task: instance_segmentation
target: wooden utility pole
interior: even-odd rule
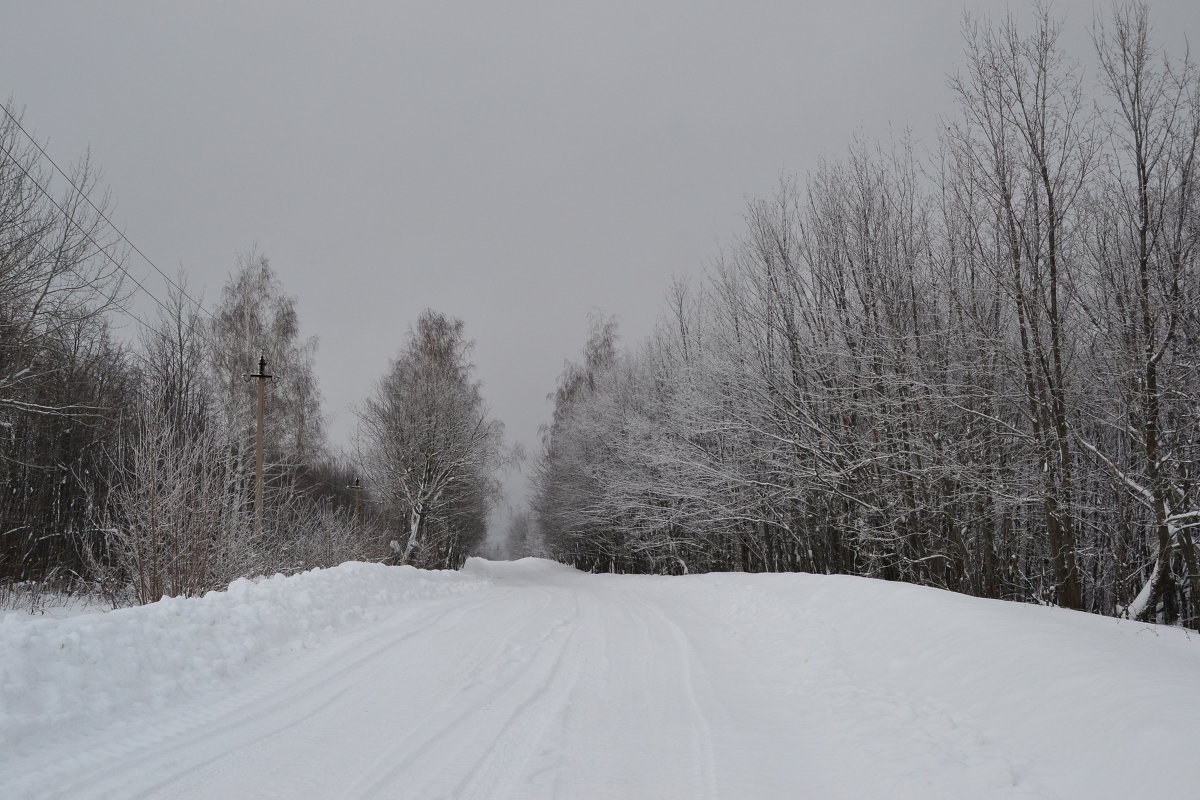
[[[352,490],[354,497],[354,506],[353,519],[356,524],[360,516],[361,492],[362,487],[360,478],[356,476],[352,484],[345,488]]]
[[[257,432],[256,441],[256,476],[255,499],[255,539],[261,541],[263,526],[262,522],[264,489],[264,439],[265,413],[265,383],[274,376],[266,373],[265,354],[260,352],[259,373],[248,376],[258,380]]]

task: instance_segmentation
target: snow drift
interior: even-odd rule
[[[66,619],[50,619],[0,625],[0,749],[27,743],[40,731],[107,723],[152,708],[160,708],[189,695],[251,673],[273,659],[314,647],[337,633],[379,618],[411,600],[474,591],[486,583],[454,572],[424,572],[414,568],[352,562],[329,569],[318,569],[291,576],[235,580],[225,591],[211,592],[200,598],[166,598],[149,605]]]
[[[716,574],[675,579],[670,592],[675,602],[706,610],[712,621],[737,632],[735,646],[758,664],[757,675],[771,691],[797,695],[804,722],[796,731],[814,725],[825,758],[813,760],[810,774],[826,773],[825,795],[856,797],[992,797],[1107,798],[1200,796],[1200,783],[1193,768],[1200,727],[1200,637],[1195,632],[1049,607],[977,598],[936,589],[849,576]],[[765,709],[768,696],[743,700]],[[719,665],[721,656],[713,651],[705,660]]]

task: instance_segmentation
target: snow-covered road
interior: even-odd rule
[[[1186,633],[1056,610],[977,600],[941,592],[859,579],[795,575],[720,575],[673,578],[586,575],[542,560],[501,564],[472,560],[465,574],[421,573],[422,588],[393,603],[373,589],[373,611],[291,635],[269,617],[243,610],[306,590],[301,606],[319,609],[330,588],[316,590],[313,576],[271,579],[203,624],[206,640],[188,628],[201,607],[225,600],[224,594],[167,604],[186,633],[182,651],[160,659],[178,678],[166,695],[149,674],[124,683],[113,673],[106,703],[92,709],[63,682],[110,669],[113,655],[81,644],[91,636],[154,642],[159,621],[145,622],[152,608],[0,627],[0,699],[12,706],[0,725],[11,741],[0,755],[0,797],[11,798],[592,798],[1074,798],[1200,796],[1194,767],[1200,708],[1200,641]],[[245,654],[243,669],[215,663],[209,649],[257,635],[282,646]],[[50,663],[56,641],[66,642],[89,673]],[[339,580],[353,585],[379,573],[360,566]],[[331,585],[344,567],[317,576]],[[236,636],[219,633],[236,618]]]

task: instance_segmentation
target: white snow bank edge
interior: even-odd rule
[[[197,598],[166,598],[150,605],[66,619],[48,619],[0,625],[0,749],[29,744],[40,734],[70,725],[111,723],[148,708],[161,708],[212,687],[238,679],[287,654],[310,649],[342,632],[383,616],[405,602],[474,592],[490,584],[487,580],[450,571],[429,571],[350,561],[333,568],[312,570],[291,576],[235,580],[227,589]]]

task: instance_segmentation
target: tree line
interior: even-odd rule
[[[502,426],[490,417],[472,370],[462,322],[433,311],[425,311],[360,413],[359,433],[350,448],[334,448],[327,440],[315,370],[316,338],[302,338],[297,305],[266,256],[254,252],[240,258],[212,309],[194,300],[182,275],[170,284],[152,319],[137,318],[136,336],[121,335],[115,320],[130,318],[131,302],[143,289],[127,266],[130,244],[109,222],[94,167],[86,160],[61,175],[59,185],[11,102],[0,122],[0,549],[0,601],[19,602],[33,586],[102,591],[116,603],[154,601],[165,595],[193,595],[224,586],[237,577],[302,570],[357,559],[456,568],[485,537],[488,513],[497,496],[495,471],[504,461]],[[257,384],[246,379],[262,357],[275,378],[266,384],[264,525],[260,534],[254,527]]]
[[[855,141],[845,156],[749,205],[744,232],[700,281],[676,283],[654,334],[621,351],[612,319],[595,319],[584,353],[561,374],[534,484],[531,520],[520,520],[531,549],[592,570],[669,573],[718,570],[848,573],[1142,619],[1200,625],[1198,457],[1200,453],[1200,214],[1196,159],[1200,133],[1200,74],[1188,57],[1172,57],[1155,46],[1145,5],[1129,2],[1094,27],[1090,71],[1062,51],[1062,24],[1042,9],[1032,19],[966,20],[966,63],[949,80],[957,104],[928,155],[906,140],[885,144]]]

